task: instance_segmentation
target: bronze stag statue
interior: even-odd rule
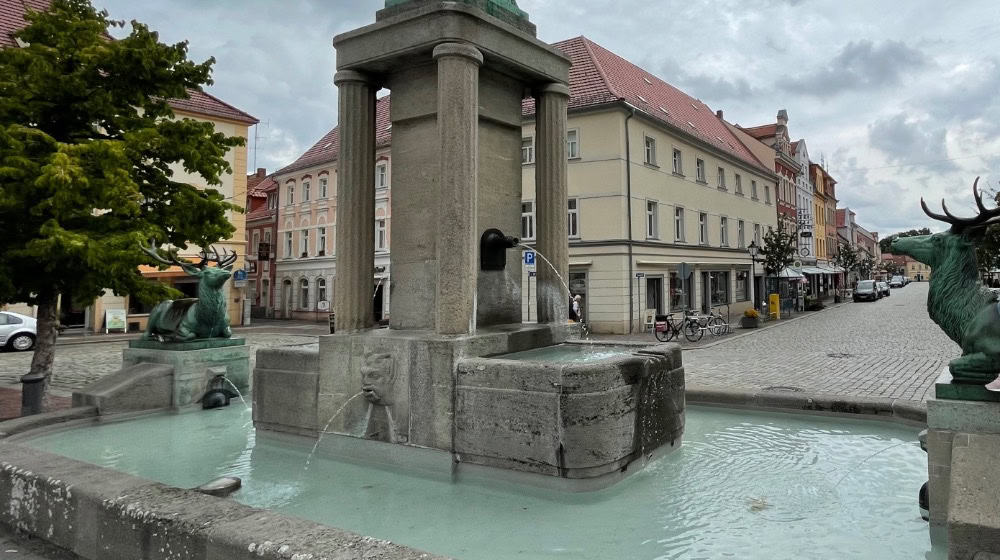
[[[201,262],[196,265],[172,256],[168,260],[158,255],[155,244],[142,249],[157,262],[166,265],[178,265],[188,275],[198,278],[198,297],[163,301],[157,304],[151,312],[143,339],[178,342],[206,338],[230,338],[232,334],[229,322],[223,287],[231,275],[232,265],[237,259],[237,253],[223,251],[221,258],[215,247],[211,248],[211,255],[206,251],[200,252]],[[206,265],[214,261],[218,265],[212,268]]]
[[[1000,222],[1000,208],[989,209],[984,206],[977,179],[973,186],[974,199],[979,211],[978,215],[969,218],[957,217],[950,212],[942,199],[943,214],[932,213],[922,198],[921,205],[925,213],[932,218],[949,224],[951,229],[937,234],[894,239],[891,246],[894,253],[902,253],[930,266],[933,272],[930,282],[927,304],[929,315],[962,350],[962,356],[948,363],[955,383],[986,384],[996,380],[1000,371],[1000,312],[996,296],[984,287],[980,281],[975,248],[989,225]]]

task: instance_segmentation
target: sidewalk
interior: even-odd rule
[[[298,320],[263,319],[253,319],[251,325],[233,327],[234,334],[253,332],[284,334],[297,334],[312,335],[329,334],[329,325],[325,322],[304,321]],[[93,343],[121,342],[141,338],[142,331],[127,333],[94,333],[74,330],[67,331],[57,338],[57,345],[69,345]]]
[[[21,405],[21,386],[0,386],[0,421],[16,418],[20,417]],[[52,395],[50,390],[46,397],[46,403],[45,412],[49,412],[71,408],[72,399],[69,397]]]

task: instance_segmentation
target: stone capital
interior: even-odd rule
[[[374,84],[373,79],[369,76],[360,72],[352,70],[340,70],[335,73],[334,80],[334,84],[339,86],[341,83],[350,82],[360,82],[366,84]]]
[[[536,89],[535,95],[538,96],[549,94],[561,95],[566,97],[570,97],[570,89],[566,84],[558,83],[550,83]]]
[[[443,43],[436,46],[433,50],[433,58],[437,60],[443,57],[462,57],[470,59],[478,65],[482,65],[484,59],[482,53],[475,47],[469,44],[463,43]]]

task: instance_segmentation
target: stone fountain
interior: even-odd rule
[[[614,359],[588,363],[554,363],[505,359],[505,354],[563,343],[571,336],[562,281],[568,272],[566,132],[569,59],[535,37],[535,27],[511,0],[454,1],[388,1],[373,24],[336,36],[340,145],[338,165],[335,314],[336,334],[320,337],[318,348],[261,349],[253,376],[254,423],[258,430],[362,440],[368,448],[383,443],[438,450],[453,464],[485,466],[592,482],[588,488],[612,482],[629,472],[630,463],[679,446],[683,430],[684,384],[679,348],[672,346],[627,350]],[[391,89],[394,177],[390,327],[374,330],[372,310],[375,192],[375,94],[382,88]],[[554,266],[538,270],[538,323],[522,323],[520,287],[509,278],[521,278],[519,241],[505,234],[520,229],[522,101],[530,94],[536,106],[536,164],[537,248]]]

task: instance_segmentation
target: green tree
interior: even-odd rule
[[[769,228],[763,239],[763,246],[760,250],[760,254],[766,274],[771,275],[776,275],[793,262],[795,253],[795,234],[786,231],[780,222],[777,228]]]
[[[834,264],[841,267],[845,270],[845,273],[850,273],[856,271],[859,263],[859,255],[857,251],[847,243],[840,242],[833,260]]]
[[[897,275],[902,275],[903,271],[901,266],[899,266],[896,262],[889,260],[883,261],[882,266],[883,269],[890,278]]]
[[[930,229],[926,227],[918,229],[913,229],[891,235],[884,238],[879,241],[881,252],[886,253],[891,253],[891,243],[895,238],[925,235],[930,235],[931,233]]]
[[[862,279],[871,279],[875,268],[875,258],[871,255],[865,254],[864,257],[859,260],[857,270]]]
[[[203,247],[230,236],[234,230],[226,211],[238,209],[214,189],[202,190],[173,178],[171,167],[201,176],[208,185],[219,185],[221,174],[232,172],[224,157],[227,151],[243,144],[243,139],[216,133],[211,123],[175,118],[167,100],[188,97],[187,91],[209,83],[213,58],[199,64],[187,60],[187,42],[165,45],[146,25],[133,21],[127,38],[111,40],[108,27],[124,27],[124,22],[110,20],[107,12],[95,10],[88,0],[55,0],[47,12],[28,12],[28,26],[14,35],[27,46],[0,50],[0,222],[5,226],[0,241],[0,303],[25,302],[37,306],[38,336],[29,374],[49,376],[53,362],[59,296],[87,304],[107,289],[149,301],[172,292],[162,284],[145,281],[138,271],[139,264],[156,264],[138,248],[150,240],[185,248],[189,242]]]

